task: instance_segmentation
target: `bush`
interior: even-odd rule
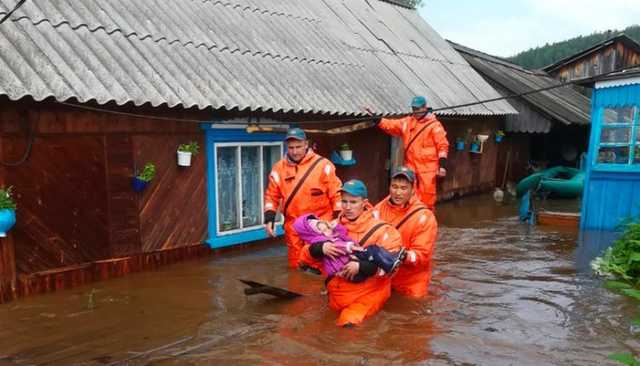
[[[639,284],[640,276],[640,222],[633,222],[626,225],[625,229],[621,237],[615,241],[613,245],[604,252],[603,256],[597,258],[592,261],[591,265],[594,271],[600,275],[609,275],[623,280],[632,282],[636,285]]]

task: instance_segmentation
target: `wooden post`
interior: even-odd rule
[[[16,295],[16,272],[15,247],[12,233],[9,231],[6,237],[0,239],[0,304],[15,299]],[[0,164],[0,187],[5,186],[6,184],[6,169]],[[0,160],[5,161],[4,144],[5,140],[0,136]]]

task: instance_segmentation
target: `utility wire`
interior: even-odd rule
[[[26,2],[26,0],[20,0],[14,7],[12,10],[5,14],[5,16],[1,19],[0,20],[0,24],[4,23],[6,20]]]
[[[593,77],[577,79],[570,81],[562,82],[557,84],[520,93],[478,101],[456,105],[434,108],[433,112],[466,107],[503,100],[512,99],[559,88],[588,81],[597,81],[610,75],[638,68],[638,65],[634,66],[621,68]],[[196,122],[203,123],[212,121],[208,120],[183,119],[148,115],[115,111],[102,108],[88,106],[65,102],[56,102],[58,103],[75,108],[99,112],[109,113],[137,118],[143,118],[161,120],[184,122]],[[348,118],[305,121],[296,121],[295,124],[319,124],[359,122],[369,121],[381,114],[374,116],[367,116]],[[412,112],[397,114],[388,114],[388,116],[397,117],[402,117],[415,114]],[[236,124],[237,122],[216,121],[215,124]]]

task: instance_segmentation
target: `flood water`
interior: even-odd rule
[[[517,222],[517,206],[494,203],[489,197],[478,196],[439,205],[437,215],[441,223],[435,258],[435,270],[429,298],[411,301],[395,294],[380,313],[357,328],[341,329],[334,325],[336,315],[327,307],[321,279],[310,274],[287,271],[284,246],[263,246],[168,267],[156,272],[141,273],[62,292],[28,298],[0,306],[0,365],[99,365],[120,364],[143,365],[243,365],[266,364],[378,365],[401,364],[432,365],[616,365],[606,357],[611,353],[640,351],[631,322],[640,311],[632,301],[602,287],[602,281],[589,273],[588,262],[601,249],[599,241],[579,239],[576,230],[547,227],[529,227]],[[277,300],[264,295],[245,297],[239,278],[250,279],[292,289],[308,296],[292,301]]]

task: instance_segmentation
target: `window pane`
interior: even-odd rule
[[[263,181],[265,190],[269,182],[269,175],[274,164],[281,159],[282,155],[282,149],[280,145],[273,146],[263,146]],[[284,221],[282,216],[279,212],[276,221],[280,222]]]
[[[260,172],[259,152],[260,146],[246,146],[241,148],[241,154],[242,198],[242,222],[243,228],[257,225],[261,223],[260,206],[261,195],[262,191],[260,185],[260,175],[255,173]]]
[[[601,146],[598,152],[598,163],[619,164],[629,164],[629,147],[603,147]]]
[[[603,118],[603,123],[606,124],[620,123],[631,124],[634,119],[635,107],[626,107],[622,108],[605,108]]]
[[[607,127],[603,127],[601,134],[600,143],[623,143],[630,144],[631,127],[623,127],[619,128]]]
[[[237,147],[218,147],[217,152],[216,170],[217,176],[217,194],[219,225],[219,232],[229,231],[240,227],[238,220],[238,209],[237,205],[238,199],[238,182],[237,169],[238,165],[237,156]]]

